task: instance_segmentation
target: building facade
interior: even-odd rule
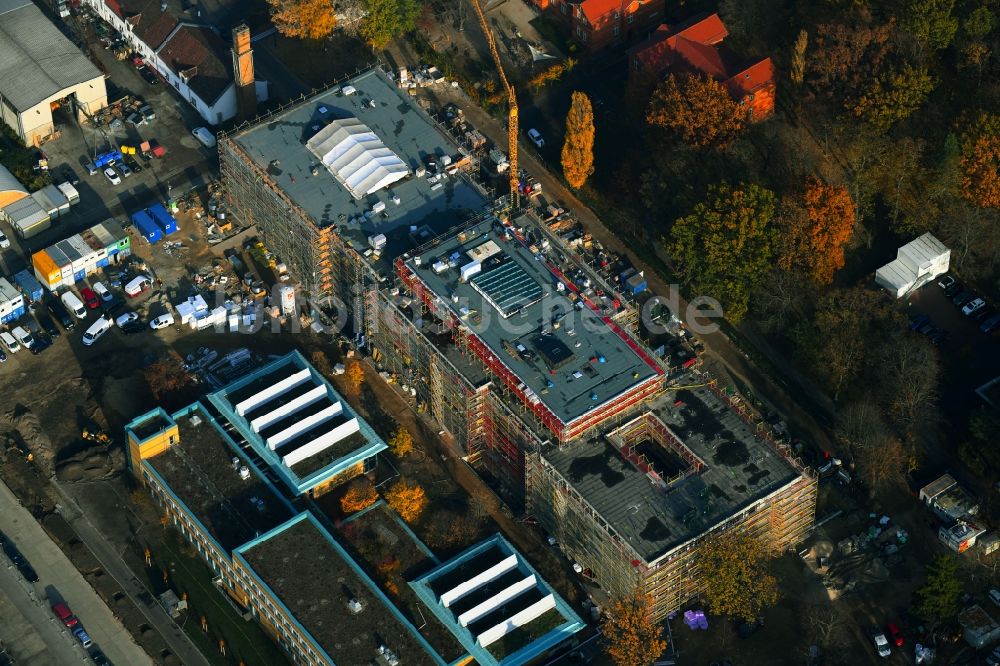
[[[571,39],[587,51],[596,52],[615,45],[628,43],[646,35],[664,19],[665,3],[661,0],[584,0],[580,1],[558,0],[546,0],[544,7],[550,15],[564,25]]]

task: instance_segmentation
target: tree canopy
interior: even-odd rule
[[[662,637],[662,629],[652,621],[650,614],[652,599],[638,590],[634,590],[630,595],[616,600],[605,610],[601,620],[601,627],[605,650],[616,666],[648,666],[666,649],[667,643]]]
[[[960,163],[963,174],[962,183],[962,194],[968,201],[982,208],[1000,208],[1000,116],[994,114],[980,113],[969,130],[963,137]]]
[[[288,37],[310,39],[319,39],[329,36],[336,26],[333,3],[329,0],[267,0],[274,26],[281,34]]]
[[[689,145],[697,148],[726,147],[746,125],[746,112],[731,96],[725,87],[710,77],[693,75],[675,76],[671,74],[654,90],[648,106],[646,119],[649,124],[669,131]]]
[[[777,580],[768,572],[768,553],[764,543],[757,537],[745,531],[729,531],[708,537],[699,547],[698,560],[704,586],[703,596],[714,614],[751,622],[758,619],[762,610],[775,604],[778,598]]]
[[[414,29],[416,21],[420,14],[421,6],[417,0],[364,0],[364,4],[367,14],[363,20],[358,31],[363,40],[374,49],[384,49],[392,39]]]
[[[565,141],[562,150],[561,161],[565,178],[572,188],[579,189],[594,171],[594,159],[593,150],[595,133],[593,111],[589,97],[581,92],[573,91],[571,101],[571,106],[566,119]]]
[[[819,284],[830,284],[835,273],[845,264],[845,247],[851,238],[855,223],[855,206],[845,187],[827,185],[812,177],[806,184],[801,196],[792,196],[782,202],[779,215],[779,247],[778,264],[785,270],[799,270],[813,278]]]
[[[386,491],[384,496],[387,503],[407,522],[412,523],[419,519],[427,505],[427,498],[423,487],[416,483],[404,479],[396,482]]]
[[[753,184],[742,184],[735,188],[724,185],[711,186],[707,200],[696,205],[690,214],[676,221],[666,242],[667,248],[690,284],[701,294],[716,298],[724,305],[726,318],[738,322],[747,312],[750,293],[769,271],[776,241],[772,220],[776,211],[774,192]]]
[[[957,574],[957,565],[956,558],[948,553],[936,557],[927,569],[927,578],[925,583],[916,593],[920,600],[917,610],[921,616],[930,620],[944,621],[953,618],[959,611],[959,600],[962,593],[962,586]]]

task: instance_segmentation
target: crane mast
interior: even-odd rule
[[[512,210],[517,210],[520,206],[518,168],[518,109],[515,90],[507,78],[497,49],[493,33],[488,24],[479,0],[470,0],[475,10],[497,70],[505,93],[508,99],[508,141],[510,194]]]

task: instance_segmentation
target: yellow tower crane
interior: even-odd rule
[[[508,99],[508,136],[509,172],[511,207],[512,211],[519,209],[518,146],[518,109],[515,90],[507,78],[497,49],[493,33],[488,24],[479,0],[470,0],[474,8],[486,39],[503,87]]]

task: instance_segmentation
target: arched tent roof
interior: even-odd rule
[[[2,165],[0,165],[0,209],[27,196],[28,193],[22,184]]]

